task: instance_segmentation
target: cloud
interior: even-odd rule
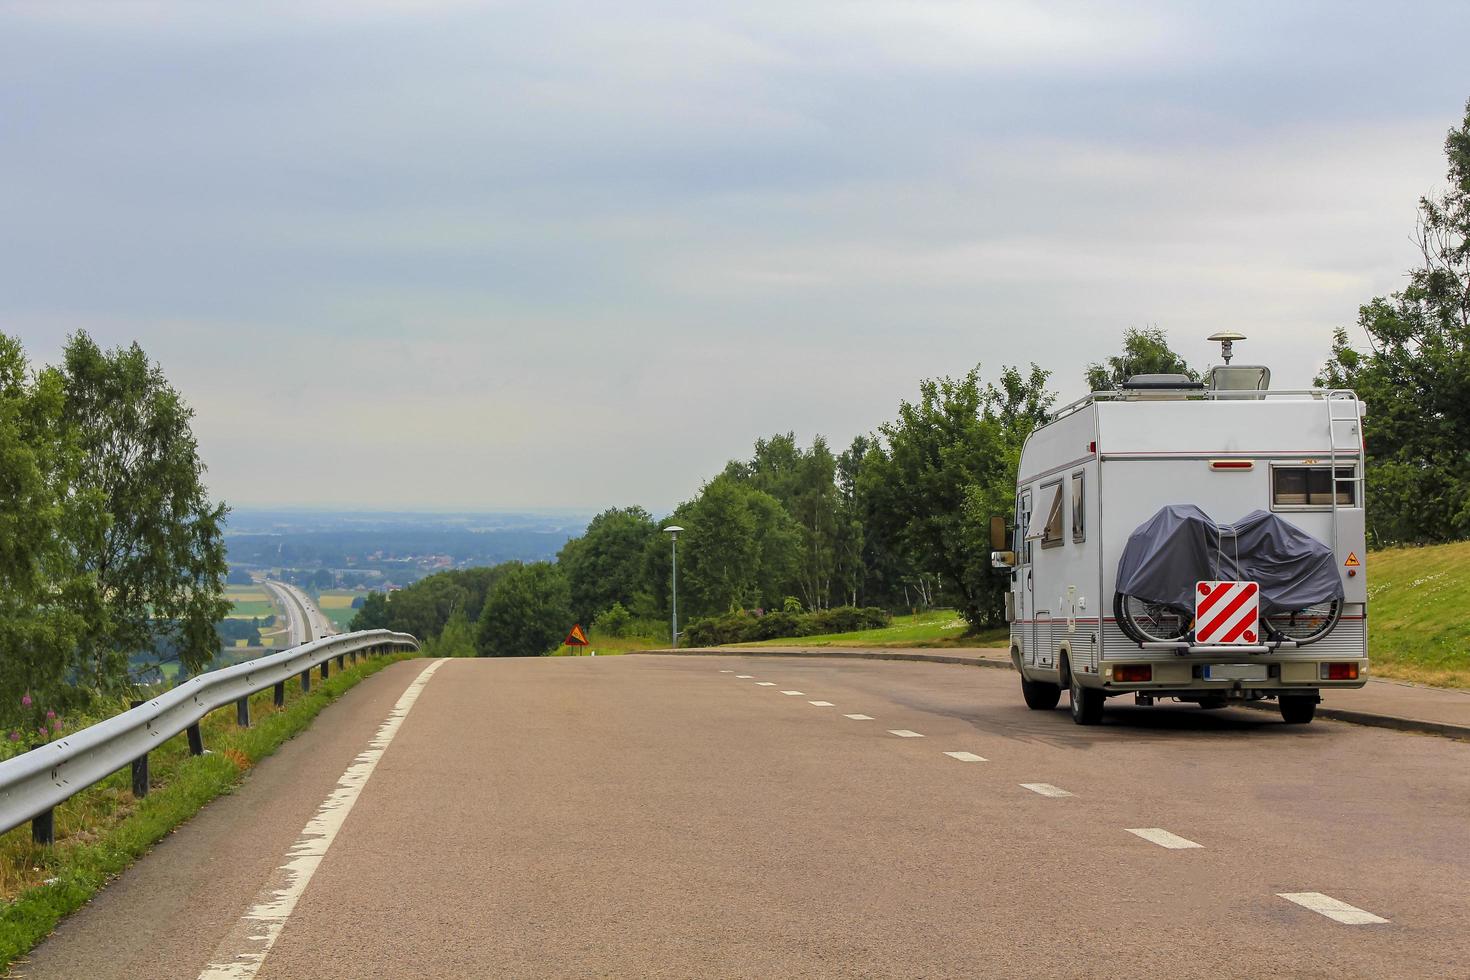
[[[19,333],[38,357],[53,354],[67,330],[87,328],[108,344],[140,339],[192,401],[215,489],[235,502],[508,507],[675,503],[758,436],[788,429],[842,443],[886,420],[922,377],[1038,360],[1072,396],[1086,362],[1107,355],[1126,326],[1158,322],[1195,361],[1210,358],[1209,331],[1237,327],[1284,382],[1305,383],[1322,359],[1331,327],[1351,323],[1358,304],[1401,283],[1416,197],[1444,179],[1441,142],[1469,95],[1455,42],[1470,26],[1463,4],[1427,5],[1410,24],[1392,10],[1296,4],[858,2],[576,3],[85,4],[54,1],[0,7],[0,329]],[[369,481],[343,477],[361,460],[390,461]],[[566,479],[568,459],[593,478]]]

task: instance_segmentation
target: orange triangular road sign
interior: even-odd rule
[[[590,643],[580,624],[575,624],[565,640],[563,645],[572,646],[585,646]]]
[[[1344,564],[1347,567],[1356,567],[1360,566],[1360,562],[1355,552],[1350,552]]]

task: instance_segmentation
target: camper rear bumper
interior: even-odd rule
[[[1191,693],[1225,692],[1246,689],[1272,692],[1309,689],[1362,688],[1370,674],[1367,658],[1333,656],[1320,659],[1240,660],[1218,658],[1163,661],[1146,659],[1102,661],[1096,674],[1079,676],[1079,680],[1113,693],[1187,690]],[[1149,680],[1134,680],[1138,668],[1148,668]],[[1236,666],[1247,669],[1237,673],[1227,669]]]

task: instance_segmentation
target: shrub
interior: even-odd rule
[[[629,629],[633,620],[632,615],[619,601],[614,601],[613,605],[596,616],[591,623],[591,630],[593,635],[619,638],[629,635]]]
[[[710,646],[750,641],[849,632],[886,627],[891,624],[892,615],[879,607],[860,608],[844,606],[807,613],[782,611],[756,615],[746,612],[734,613],[692,621],[686,628],[684,635],[687,645]]]

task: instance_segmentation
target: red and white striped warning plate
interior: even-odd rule
[[[1258,642],[1259,590],[1257,583],[1237,581],[1200,581],[1196,589],[1195,628],[1195,642],[1202,644],[1254,644]]]

